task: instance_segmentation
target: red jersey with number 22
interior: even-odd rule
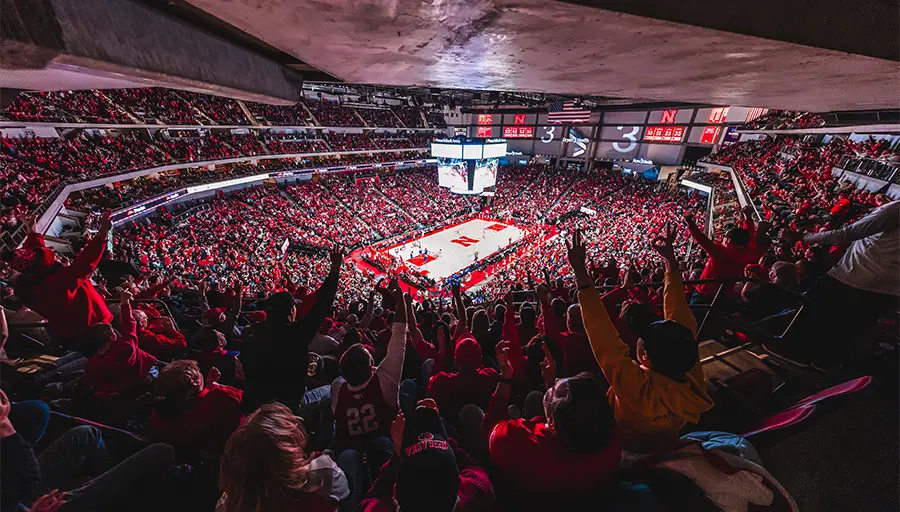
[[[397,413],[398,404],[390,404],[385,398],[377,372],[363,388],[355,391],[350,390],[347,381],[343,382],[340,387],[334,413],[336,429],[335,436],[335,444],[342,448],[350,448],[367,442],[377,437],[390,435],[390,427]]]

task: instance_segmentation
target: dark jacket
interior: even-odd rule
[[[289,404],[299,404],[306,390],[307,370],[310,344],[324,319],[329,313],[336,294],[338,283],[338,272],[331,272],[315,294],[315,301],[308,313],[292,323],[273,318],[269,318],[254,328],[252,335],[246,338],[243,343],[240,358],[244,368],[248,389],[254,399],[264,403],[275,400]]]

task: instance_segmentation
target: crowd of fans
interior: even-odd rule
[[[401,127],[402,125],[400,120],[393,110],[390,108],[356,108],[356,110],[368,126],[389,127]]]
[[[17,95],[3,113],[3,116],[12,120],[40,122],[52,122],[121,123],[130,123],[135,121],[131,118],[108,98],[102,90],[88,91],[48,91],[32,93],[24,93]]]
[[[320,126],[333,127],[342,127],[363,126],[363,120],[354,108],[344,106],[338,102],[321,99],[306,99],[304,104],[309,110],[318,122]]]
[[[176,90],[161,88],[136,88],[130,89],[107,90],[105,93],[111,100],[128,109],[142,122],[150,124],[184,125],[205,124],[199,116],[199,112]]]
[[[467,212],[471,209],[471,203],[463,196],[453,194],[447,190],[435,186],[437,177],[433,169],[429,171],[388,174],[382,175],[377,185],[380,191],[420,224],[430,226],[438,223],[448,218],[456,217]]]
[[[440,210],[420,205],[430,199],[451,221],[460,203],[436,192],[433,170],[380,175],[317,177],[318,182],[247,188],[184,205],[130,224],[115,234],[113,254],[105,253],[112,224],[108,216],[71,262],[59,260],[33,232],[19,251],[5,255],[2,323],[24,309],[46,318],[53,346],[60,348],[35,372],[4,373],[0,415],[4,470],[0,473],[3,510],[219,510],[228,512],[275,512],[289,510],[430,512],[583,510],[595,506],[617,510],[795,511],[799,508],[746,438],[727,432],[714,412],[721,399],[701,365],[697,319],[689,304],[708,302],[718,292],[717,282],[688,286],[683,282],[697,272],[703,279],[736,279],[747,273],[774,286],[731,286],[722,294],[736,310],[789,306],[777,291],[809,288],[817,324],[799,328],[822,351],[829,336],[848,345],[878,314],[897,310],[900,202],[856,190],[833,181],[829,166],[844,150],[837,144],[811,148],[790,140],[736,144],[712,157],[740,174],[765,217],[758,220],[752,208],[737,212],[723,239],[714,241],[697,224],[706,205],[698,194],[606,170],[590,173],[523,167],[503,168],[493,207],[529,229],[521,250],[500,262],[503,264],[477,295],[450,286],[449,298],[404,294],[396,278],[378,278],[347,263],[343,247],[367,236],[389,237],[417,227]],[[94,421],[60,432],[48,430],[51,408]],[[846,307],[865,321],[844,327],[836,311]],[[11,358],[36,345],[8,342]],[[706,254],[685,251],[690,239]]]
[[[556,202],[578,177],[576,174],[561,169],[542,169],[541,172],[537,172],[529,185],[519,191],[518,196],[513,200],[507,199],[505,206],[511,215],[531,222],[545,217],[547,213]]]
[[[661,184],[639,179],[628,178],[621,174],[603,172],[581,177],[590,184],[588,188],[577,187],[584,202],[570,203],[567,210],[553,208],[547,218],[556,218],[555,228],[561,234],[544,243],[523,244],[514,256],[503,261],[494,269],[491,278],[483,287],[488,296],[528,281],[529,276],[541,276],[543,271],[548,270],[555,276],[565,269],[565,246],[561,242],[564,233],[580,230],[585,238],[591,241],[589,255],[591,261],[611,267],[604,276],[617,279],[620,268],[638,268],[647,278],[652,274],[653,266],[650,256],[653,252],[647,237],[651,240],[659,233],[659,227],[669,223],[680,223],[685,214],[702,215],[706,205],[699,197],[682,191],[672,191]],[[592,214],[580,213],[580,206],[585,206],[596,212]],[[536,217],[526,215],[525,220]],[[686,245],[677,247],[683,251]]]
[[[393,112],[400,118],[403,123],[403,125],[409,128],[425,128],[426,126],[422,116],[422,111],[416,107],[406,106],[396,106],[392,108]],[[442,126],[431,125],[431,127],[440,127]],[[442,121],[444,116],[439,116]]]
[[[770,130],[812,128],[824,126],[826,123],[822,117],[814,113],[806,112],[798,112],[782,110],[769,110],[767,113],[744,125],[743,128],[748,129],[772,129]]]
[[[299,135],[291,134],[282,134],[265,137],[265,143],[272,153],[306,153],[327,152],[331,149],[326,141],[316,136]]]
[[[370,127],[446,128],[446,122],[441,111],[405,106],[370,108],[346,106],[339,102],[323,99],[302,99],[293,106],[270,105],[245,101],[246,112],[238,100],[186,91],[161,88],[138,88],[130,89],[27,92],[20,93],[0,115],[4,119],[20,121],[119,124],[141,123],[179,125],[239,125],[311,126]],[[247,111],[254,119],[248,119]],[[423,113],[428,125],[423,122]]]
[[[276,243],[262,234],[280,227],[250,205],[261,191],[253,189],[217,199],[176,233],[145,224],[140,237],[128,238],[163,268],[180,267],[193,259],[202,267],[224,266],[233,280],[181,290],[178,282],[117,276],[118,264],[105,266],[106,285],[83,283],[78,290],[100,308],[79,327],[68,325],[69,359],[32,377],[39,390],[62,389],[66,411],[92,416],[101,426],[78,426],[35,456],[31,448],[41,429],[43,403],[21,401],[18,387],[0,397],[5,455],[15,454],[3,475],[4,503],[50,510],[61,507],[149,509],[138,497],[152,481],[154,508],[173,495],[172,508],[217,504],[219,510],[540,510],[577,507],[585,503],[640,504],[644,509],[743,510],[751,504],[796,511],[791,497],[764,468],[747,441],[728,433],[678,435],[713,407],[697,348],[697,325],[686,300],[672,230],[663,230],[654,246],[665,266],[665,284],[661,297],[651,302],[651,318],[629,323],[642,334],[633,348],[624,342],[613,319],[618,305],[594,289],[586,242],[576,230],[567,245],[565,274],[575,275],[569,285],[547,279],[536,286],[533,303],[517,308],[511,292],[480,307],[454,287],[451,307],[403,294],[397,283],[354,278],[339,249],[313,263],[282,259]],[[98,455],[116,436],[102,423],[136,428],[153,443],[112,466]],[[150,296],[183,308],[187,299],[200,305],[201,326],[188,334],[154,308],[134,304],[136,298]],[[51,293],[44,280],[31,277],[46,260],[30,258],[14,288],[17,298],[41,310],[33,292]],[[70,271],[90,274],[102,263],[108,219],[84,250],[83,265]],[[257,310],[245,282],[259,272],[265,280],[284,281],[284,291],[270,294]],[[345,281],[362,299],[340,300]],[[71,459],[65,480],[49,469]],[[174,259],[160,258],[167,246],[181,246]],[[215,473],[218,485],[205,484],[204,470]],[[40,255],[40,239],[34,237],[27,250]],[[117,297],[118,321],[105,305]],[[306,286],[307,270],[321,285]],[[39,414],[22,415],[23,402]],[[88,315],[81,306],[67,315]],[[69,372],[76,361],[84,371]]]
[[[213,133],[204,135],[180,132],[169,136],[158,135],[153,141],[133,131],[111,137],[91,136],[83,134],[67,138],[0,138],[0,149],[4,164],[0,170],[0,189],[3,193],[0,214],[4,230],[16,230],[22,215],[34,210],[59,185],[68,180],[79,181],[167,164],[277,154],[417,148],[427,147],[429,135],[404,133],[325,134],[325,140],[304,135],[268,135]],[[296,168],[328,165],[332,162],[363,163],[392,161],[410,156],[392,152],[373,155],[361,154],[346,157],[342,160],[312,157],[292,164]],[[110,198],[126,193],[131,201],[145,195],[140,190],[154,191],[167,188],[154,178],[141,179],[134,185],[130,184],[115,194],[101,188],[85,195]],[[265,166],[279,169],[287,167],[287,162],[272,162]],[[194,182],[199,172],[191,171],[185,184]],[[176,183],[170,179],[166,183]]]

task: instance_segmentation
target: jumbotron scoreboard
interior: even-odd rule
[[[472,139],[461,136],[456,138],[435,139],[431,144],[431,155],[438,160],[439,186],[447,188],[453,193],[475,195],[483,194],[486,189],[496,186],[499,160],[507,155],[507,141],[503,139]]]

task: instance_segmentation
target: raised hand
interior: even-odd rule
[[[36,218],[34,214],[25,214],[20,219],[27,232],[33,232],[35,227],[36,222]]]
[[[336,244],[333,249],[329,252],[329,256],[331,265],[331,272],[339,271],[342,265],[344,256],[344,252],[342,247]]]
[[[31,512],[56,512],[70,499],[70,494],[55,489],[50,492],[42,496],[36,500],[30,509]]]
[[[101,232],[107,232],[112,229],[112,221],[111,219],[112,211],[106,211],[101,217],[99,228]]]
[[[585,263],[586,255],[586,247],[583,241],[581,230],[575,230],[572,236],[571,242],[567,242],[567,258],[570,266],[577,277],[587,277],[588,274]]]
[[[446,353],[447,338],[445,334],[444,329],[437,329],[436,336],[437,347],[440,353],[442,354]]]
[[[120,293],[120,302],[123,304],[129,304],[133,297],[133,295],[129,290],[125,289],[123,289]]]
[[[696,228],[696,223],[692,213],[685,213],[684,216],[684,220],[686,224],[689,228],[691,227]]]
[[[505,340],[498,343],[495,349],[496,351],[496,356],[501,372],[501,377],[505,379],[510,379],[513,375],[513,368],[509,360],[509,354],[512,349],[512,342]]]
[[[544,355],[544,359],[540,362],[541,373],[545,383],[549,389],[555,381],[556,377],[557,365],[555,359],[550,351],[546,342],[545,341],[542,345]]]
[[[535,290],[539,300],[543,300],[548,299],[549,301],[550,290],[547,284],[543,283],[539,283]]]
[[[213,365],[208,371],[207,375],[205,376],[204,385],[206,388],[210,388],[214,386],[221,377],[221,372]]]
[[[629,290],[634,288],[633,270],[630,266],[626,270],[621,286],[624,289]]]
[[[391,298],[396,301],[397,305],[401,306],[405,304],[404,294],[400,286],[399,287],[399,282],[392,280],[387,288],[383,288],[383,294]]]
[[[674,249],[674,245],[677,235],[676,230],[668,224],[665,229],[665,235],[658,237],[653,240],[652,246],[664,259],[668,263],[677,262]]]
[[[451,292],[453,297],[460,297],[461,295],[461,290],[460,285],[458,281],[455,281],[451,283]]]
[[[402,411],[398,411],[397,415],[392,423],[390,431],[392,440],[394,445],[394,450],[397,455],[400,455],[402,451],[403,437],[406,421]]]

